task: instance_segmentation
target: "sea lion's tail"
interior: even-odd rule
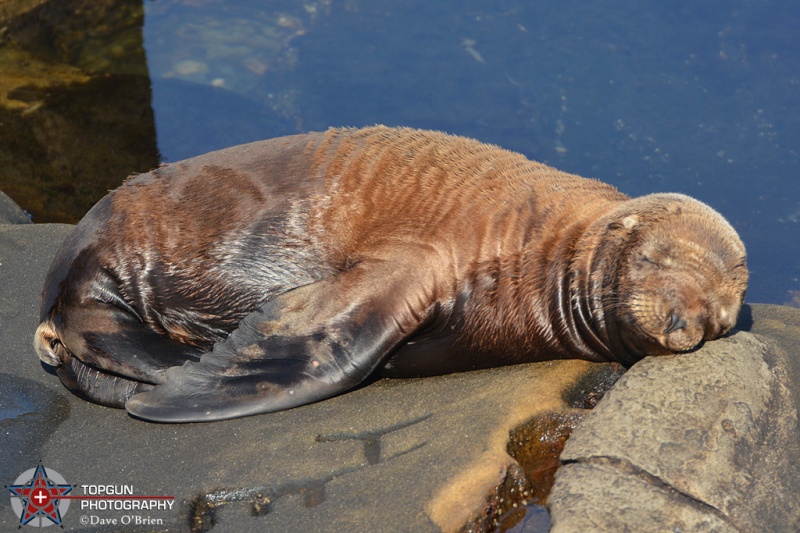
[[[64,365],[67,361],[68,354],[53,323],[49,320],[45,320],[39,326],[36,331],[34,339],[34,347],[37,354],[41,361],[49,365],[56,367]]]

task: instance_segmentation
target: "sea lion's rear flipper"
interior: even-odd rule
[[[123,408],[125,401],[133,395],[153,388],[154,385],[130,379],[103,371],[85,364],[79,358],[70,356],[63,364],[57,367],[56,372],[60,380],[68,389],[81,398],[103,405],[116,408]]]
[[[110,298],[106,300],[88,299],[65,309],[59,309],[50,316],[44,316],[35,334],[34,347],[43,363],[54,367],[61,382],[73,393],[92,402],[111,407],[122,408],[126,400],[134,394],[144,391],[165,380],[164,374],[168,368],[183,364],[186,360],[199,360],[203,350],[171,339],[148,328],[141,320],[121,298]],[[99,293],[105,296],[113,295],[112,289],[104,287]]]
[[[165,383],[131,398],[126,404],[127,411],[137,417],[158,422],[185,422],[218,420],[281,410],[328,398],[358,385],[374,370],[391,349],[416,330],[425,318],[429,304],[421,287],[423,276],[410,274],[385,263],[366,265],[362,263],[349,270],[330,278],[286,292],[244,318],[229,338],[218,343],[197,362],[190,361],[181,366],[167,370]]]

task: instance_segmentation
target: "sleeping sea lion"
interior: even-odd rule
[[[97,203],[61,246],[47,275],[35,345],[42,362],[55,366],[62,382],[78,396],[106,405],[125,408],[135,417],[164,422],[209,421],[281,410],[328,398],[357,386],[376,371],[388,376],[419,376],[515,363],[570,358],[631,364],[645,356],[689,351],[727,332],[736,321],[748,280],[743,243],[723,217],[701,202],[679,194],[657,194],[631,199],[605,183],[564,173],[495,146],[437,132],[375,127],[364,129],[339,129],[262,141],[214,152],[134,176]]]

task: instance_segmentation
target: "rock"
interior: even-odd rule
[[[744,330],[705,346],[696,353],[647,359],[631,368],[573,433],[560,458],[566,464],[559,470],[548,502],[554,532],[588,530],[617,531],[788,531],[800,528],[800,509],[796,504],[800,491],[800,453],[797,412],[800,380],[800,311],[780,306],[752,305],[745,308],[738,327]]]
[[[49,0],[5,0],[0,6],[0,25],[4,25],[18,17],[38,7]]]
[[[29,215],[23,210],[9,197],[0,190],[0,224],[26,224],[31,223]]]
[[[154,114],[151,105],[151,88],[142,35],[145,8],[140,0],[17,0],[8,5],[0,6],[0,66],[0,148],[0,188],[31,214],[35,222],[74,222],[80,219],[93,204],[132,173],[147,171],[159,165]]]
[[[39,362],[32,349],[32,336],[37,325],[39,295],[50,260],[72,226],[34,225],[0,225],[0,344],[5,361],[0,378],[0,412],[4,438],[3,483],[8,484],[39,462],[78,486],[70,494],[84,495],[82,484],[131,485],[135,494],[176,496],[173,510],[128,512],[80,509],[82,502],[74,500],[63,521],[68,530],[81,529],[81,516],[120,520],[122,516],[149,517],[160,522],[127,527],[126,531],[375,530],[454,531],[469,521],[493,520],[493,513],[485,513],[488,497],[502,485],[510,470],[521,471],[506,449],[511,430],[536,417],[563,413],[570,421],[586,411],[572,408],[596,393],[592,375],[610,385],[608,366],[568,360],[421,379],[381,380],[335,398],[288,411],[216,423],[175,425],[152,424],[131,418],[124,411],[100,407],[73,396]],[[120,531],[119,523],[106,526],[107,531]]]

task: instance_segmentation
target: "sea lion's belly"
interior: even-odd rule
[[[481,369],[523,362],[518,354],[476,352],[460,340],[457,334],[438,336],[425,336],[411,339],[390,355],[380,368],[379,373],[382,377],[401,378],[426,377]]]

